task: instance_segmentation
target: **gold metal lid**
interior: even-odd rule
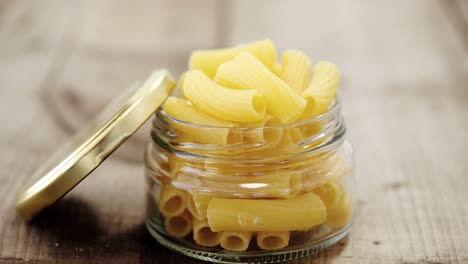
[[[61,198],[73,188],[97,167],[139,128],[143,125],[162,104],[175,86],[175,82],[167,70],[160,70],[154,72],[141,87],[134,87],[123,94],[112,103],[93,121],[86,127],[81,130],[64,146],[33,174],[32,178],[35,182],[19,196],[16,207],[18,211],[26,220],[30,220],[41,211]]]

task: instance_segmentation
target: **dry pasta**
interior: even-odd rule
[[[268,39],[237,47],[224,49],[210,50],[198,50],[191,53],[189,64],[189,69],[197,69],[203,71],[208,77],[213,78],[215,75],[219,65],[232,59],[242,52],[248,52],[259,59],[266,67],[273,69],[276,67],[276,50],[272,41]]]
[[[167,233],[176,237],[183,237],[189,234],[192,230],[192,222],[190,214],[187,212],[183,212],[183,213],[179,215],[171,216],[166,217],[165,222],[165,228]]]
[[[213,232],[209,226],[207,220],[202,220],[202,221],[195,219],[193,219],[193,237],[195,242],[200,245],[205,246],[211,247],[216,246],[220,244],[221,232]]]
[[[326,224],[332,227],[337,228],[341,228],[347,225],[350,221],[352,214],[352,209],[351,200],[348,194],[344,193],[340,202],[337,206],[326,211],[329,213],[326,222]]]
[[[207,218],[207,212],[208,204],[211,200],[212,199],[216,197],[220,197],[221,195],[213,193],[202,192],[196,191],[192,191],[194,192],[189,193],[189,196],[188,209],[193,216],[199,220],[203,220]]]
[[[187,193],[183,190],[179,189],[175,187],[170,184],[162,185],[160,194],[159,205],[160,210],[163,215],[168,216],[172,216],[181,214],[185,209],[187,205]]]
[[[283,129],[275,127],[276,128],[267,128],[271,126],[281,123],[271,115],[267,115],[264,119],[257,122],[248,122],[242,123],[242,127],[253,127],[250,129],[246,130],[243,134],[245,141],[250,142],[264,142],[275,143],[279,142],[283,133]]]
[[[209,224],[213,231],[280,231],[307,230],[324,222],[327,218],[326,207],[318,196],[312,193],[308,193],[292,199],[284,200],[264,200],[232,199],[214,198],[209,202],[207,213]]]
[[[308,86],[310,73],[311,63],[308,57],[303,52],[296,50],[286,50],[282,56],[282,64],[281,73],[280,77],[292,88],[297,92],[300,93]]]
[[[246,251],[250,243],[252,236],[252,232],[240,231],[226,231],[228,232],[223,232],[220,239],[220,245],[225,249],[233,251]]]
[[[211,130],[188,125],[177,125],[178,130],[191,135],[198,143],[215,144],[228,145],[242,142],[242,134],[238,133],[232,133],[228,128],[237,126],[236,124],[231,122],[220,120],[205,113],[189,103],[189,102],[183,99],[173,97],[169,97],[166,101],[164,108],[165,112],[174,117],[180,120],[197,124],[212,126],[216,126],[219,127]],[[224,128],[218,128],[220,127],[226,127]]]
[[[262,249],[270,250],[274,250],[284,248],[289,245],[290,233],[291,232],[285,231],[281,232],[258,232],[257,235],[257,245]]]
[[[301,118],[302,119],[310,118],[327,112],[330,105],[336,96],[336,94],[340,79],[340,75],[338,70],[336,66],[329,62],[319,62],[315,67],[312,77],[311,83],[307,89],[302,92],[302,97],[306,99],[308,105]]]
[[[257,89],[265,95],[267,110],[280,120],[283,123],[293,122],[301,116],[308,102],[298,94],[282,80],[268,69],[255,57],[247,53],[241,53],[232,61],[224,63],[220,65],[216,74],[215,79],[217,83],[226,87],[238,89]]]
[[[238,122],[252,122],[261,120],[265,118],[266,112],[265,99],[262,93],[257,90],[241,90],[225,88],[217,84],[211,80],[202,72],[198,70],[192,70],[185,74],[184,82],[182,91],[184,96],[200,109],[209,114],[220,119]]]

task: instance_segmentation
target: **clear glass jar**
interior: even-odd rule
[[[345,139],[346,131],[338,98],[327,113],[311,119],[290,124],[272,125],[268,122],[262,127],[212,127],[188,123],[173,118],[162,110],[158,111],[153,121],[152,142],[146,149],[145,156],[147,190],[147,218],[146,225],[150,233],[164,246],[183,254],[202,260],[221,263],[240,262],[270,263],[289,260],[315,253],[339,241],[350,231],[353,208],[353,149]]]

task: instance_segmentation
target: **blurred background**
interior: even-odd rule
[[[466,206],[468,179],[468,2],[463,0],[327,1],[289,1],[245,0],[223,1],[142,0],[138,1],[112,0],[38,1],[0,0],[0,240],[0,264],[32,260],[41,262],[64,261],[71,263],[115,262],[120,263],[187,263],[191,261],[163,249],[147,235],[142,224],[144,219],[144,189],[142,156],[145,145],[149,142],[148,125],[143,128],[103,165],[62,200],[29,225],[24,224],[14,210],[16,194],[39,165],[110,101],[136,81],[142,80],[154,69],[167,67],[176,78],[186,69],[191,50],[224,47],[271,37],[280,52],[287,48],[296,48],[305,51],[313,61],[328,60],[337,64],[342,73],[341,93],[349,138],[356,148],[358,213],[351,237],[316,257],[303,259],[300,263],[350,263],[353,259],[365,263],[460,263],[468,263],[466,228],[468,213]]]

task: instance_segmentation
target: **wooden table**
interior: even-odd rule
[[[142,158],[143,148],[149,139],[147,125],[103,165],[63,199],[28,225],[15,213],[14,204],[17,192],[23,188],[33,171],[112,98],[136,80],[141,80],[153,69],[167,66],[176,76],[185,69],[191,49],[220,47],[267,37],[274,39],[281,51],[291,46],[306,51],[314,61],[326,59],[337,63],[344,75],[341,88],[349,134],[357,153],[357,215],[351,235],[317,256],[301,259],[293,263],[468,263],[468,3],[462,0],[326,1],[169,1],[112,1],[60,0],[24,1],[1,0],[0,5],[0,247],[0,263],[200,263],[164,249],[149,236],[144,227],[144,188]]]

